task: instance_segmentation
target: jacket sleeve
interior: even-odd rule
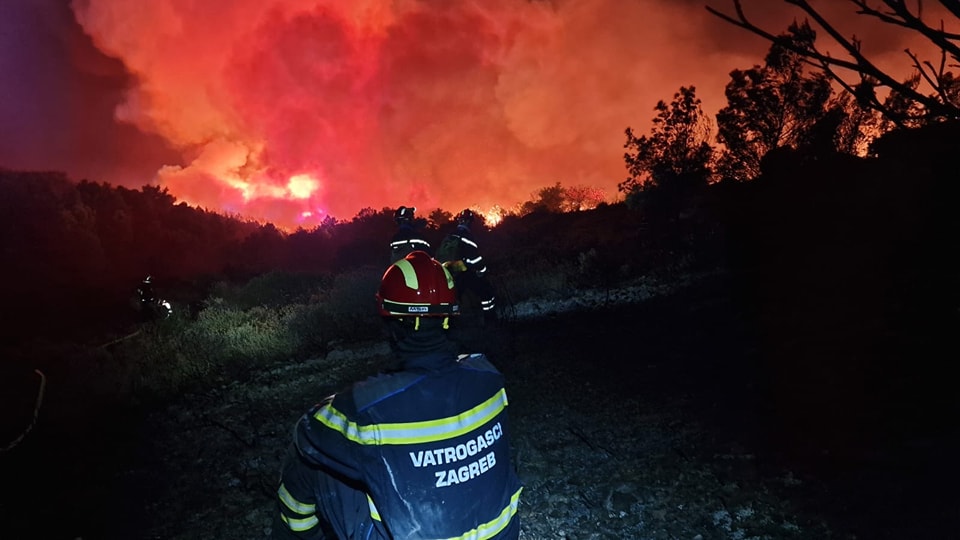
[[[292,445],[284,461],[281,474],[281,483],[277,491],[277,510],[272,528],[271,540],[320,540],[324,537],[317,515],[316,491],[314,485],[315,475],[301,459],[294,445]]]
[[[361,480],[360,461],[360,445],[356,438],[357,424],[353,414],[352,399],[348,396],[336,395],[315,406],[300,418],[296,426],[294,437],[297,450],[302,459],[310,465],[323,468],[347,478],[357,480]]]
[[[469,270],[473,271],[482,276],[487,270],[486,264],[479,250],[477,243],[472,239],[465,236],[461,236],[460,241],[461,259]]]
[[[357,425],[354,419],[352,394],[348,392],[344,395],[334,395],[313,407],[299,419],[294,428],[293,443],[283,466],[280,486],[277,491],[278,501],[278,510],[273,528],[273,539],[298,540],[322,540],[325,536],[317,516],[317,469],[348,479],[359,479],[359,445],[350,438]]]

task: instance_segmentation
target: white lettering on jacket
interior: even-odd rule
[[[454,446],[423,450],[408,453],[415,467],[425,467],[449,464],[464,460],[474,456],[483,450],[493,445],[495,441],[500,439],[503,434],[501,424],[498,422],[484,433],[464,443]]]
[[[487,454],[478,460],[470,463],[457,469],[441,470],[434,473],[436,480],[436,487],[445,487],[465,482],[470,480],[484,473],[493,468],[496,463],[496,459],[495,452],[492,451]]]
[[[459,463],[474,457],[491,446],[503,436],[503,429],[499,422],[492,427],[476,437],[458,445],[417,451],[409,453],[413,466],[419,468],[434,467]],[[457,468],[446,468],[433,472],[436,479],[436,487],[445,487],[462,483],[470,480],[486,472],[494,467],[496,463],[496,456],[494,451],[490,451],[478,459]]]

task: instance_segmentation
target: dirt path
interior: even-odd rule
[[[723,287],[715,284],[634,305],[456,330],[465,352],[485,352],[507,377],[516,462],[526,487],[521,505],[523,539],[785,539],[924,538],[925,533],[903,535],[916,515],[886,516],[881,524],[891,535],[878,534],[854,499],[865,494],[838,489],[850,483],[830,483],[775,450],[779,434],[767,430],[772,425],[755,370],[758,354],[756,336]],[[11,538],[27,538],[52,503],[64,517],[56,527],[46,527],[47,538],[260,539],[269,533],[278,468],[294,421],[309,405],[335,390],[390,365],[386,345],[373,343],[333,352],[327,356],[253,373],[246,380],[188,397],[152,414],[116,411],[108,422],[79,424],[60,446],[42,445],[49,440],[38,436],[29,447],[31,469],[6,461],[4,471],[20,492],[5,497],[2,514]],[[928,530],[943,516],[934,508]]]

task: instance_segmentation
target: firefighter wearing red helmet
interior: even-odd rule
[[[389,329],[393,349],[401,365],[399,370],[375,376],[330,397],[308,411],[296,424],[292,449],[283,466],[274,538],[330,538],[399,539],[430,538],[517,539],[520,529],[517,511],[522,487],[511,462],[507,422],[507,399],[502,376],[483,354],[460,355],[447,336],[448,320],[459,313],[453,278],[441,264],[422,251],[415,251],[385,270],[376,298],[379,311]]]

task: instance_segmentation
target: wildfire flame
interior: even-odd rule
[[[185,157],[158,170],[156,182],[189,204],[267,219],[280,226],[295,227],[329,214],[348,219],[364,208],[395,207],[401,202],[451,211],[473,205],[517,204],[535,189],[561,179],[566,183],[600,185],[612,190],[623,175],[623,125],[648,120],[650,106],[663,96],[638,75],[649,68],[622,44],[637,41],[636,20],[683,20],[684,10],[664,7],[624,6],[613,0],[591,0],[580,3],[522,2],[499,0],[434,3],[408,0],[237,0],[225,1],[159,0],[147,3],[122,0],[72,0],[74,16],[101,52],[121,60],[134,81],[115,117],[161,137]],[[490,224],[501,217],[486,213]]]
[[[491,227],[495,227],[500,224],[503,219],[505,213],[503,209],[498,206],[494,206],[487,211],[482,213],[484,217],[484,221],[487,226]]]
[[[694,80],[706,111],[719,110],[730,69],[748,66],[761,58],[767,44],[759,43],[749,51],[727,34],[743,35],[699,9],[694,17],[687,2],[598,0],[572,2],[372,0],[165,0],[71,0],[74,17],[101,53],[121,61],[131,80],[114,118],[164,141],[183,156],[158,170],[155,182],[186,203],[267,220],[286,228],[314,224],[321,216],[352,217],[362,208],[395,207],[401,203],[450,211],[471,206],[511,205],[525,201],[536,189],[554,184],[595,186],[613,194],[624,175],[624,127],[650,125],[653,105]],[[501,218],[484,211],[490,224]]]

